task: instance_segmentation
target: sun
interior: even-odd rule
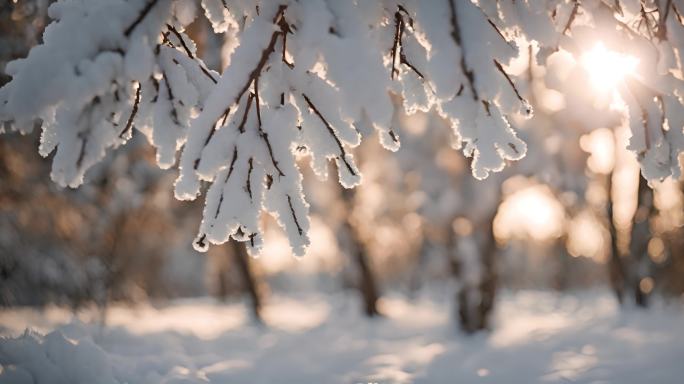
[[[603,43],[597,42],[592,49],[582,54],[581,59],[581,64],[587,72],[590,78],[592,84],[596,90],[605,92],[615,90],[618,84],[625,79],[625,77],[634,73],[640,60],[635,57],[607,49]]]

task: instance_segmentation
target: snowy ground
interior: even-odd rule
[[[252,325],[241,303],[222,305],[208,299],[177,301],[163,307],[112,308],[106,329],[93,324],[92,312],[79,313],[79,319],[72,319],[68,311],[52,308],[41,314],[27,308],[0,312],[0,383],[290,383],[523,383],[684,383],[684,312],[680,305],[662,306],[646,312],[635,310],[618,311],[609,293],[593,292],[561,296],[540,292],[520,292],[503,295],[496,317],[496,328],[492,333],[466,337],[456,330],[450,319],[451,307],[446,294],[427,296],[410,301],[399,297],[386,299],[382,304],[388,317],[370,321],[363,318],[353,295],[332,295],[272,297],[266,313],[268,326]]]

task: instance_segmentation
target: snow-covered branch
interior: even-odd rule
[[[351,150],[374,129],[384,147],[396,151],[401,141],[392,126],[396,98],[407,113],[434,109],[451,123],[456,145],[472,158],[472,172],[479,179],[526,155],[526,145],[511,126],[512,116],[533,113],[509,65],[519,56],[518,44],[525,40],[540,46],[539,63],[560,48],[577,54],[597,32],[632,47],[642,59],[640,71],[619,90],[628,108],[633,137],[630,147],[638,154],[646,177],[659,178],[680,173],[677,157],[684,149],[681,62],[684,33],[679,1],[625,0],[609,4],[599,0],[553,1],[388,0],[369,2],[326,0],[231,1],[201,0],[201,7],[217,33],[225,33],[237,44],[222,75],[209,70],[198,56],[192,39],[184,32],[198,8],[194,0],[60,0],[48,9],[54,22],[47,28],[43,44],[33,48],[27,57],[6,66],[12,81],[0,90],[0,120],[25,133],[38,120],[42,122],[41,155],[54,154],[52,178],[60,184],[75,187],[82,183],[87,170],[113,149],[125,143],[137,129],[157,148],[157,162],[164,168],[173,166],[180,150],[175,196],[186,201],[197,197],[208,183],[204,215],[194,246],[201,250],[231,238],[248,242],[251,251],[258,254],[262,243],[260,223],[263,211],[272,214],[285,230],[295,254],[302,255],[308,244],[308,206],[303,193],[298,158],[306,156],[317,176],[327,177],[329,161],[335,162],[341,185],[350,189],[362,181]]]

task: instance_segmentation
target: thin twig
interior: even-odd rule
[[[264,141],[266,145],[273,165],[278,172],[279,176],[285,176],[285,175],[278,165],[278,162],[275,158],[272,146],[268,138],[268,134],[264,131],[263,132],[262,124],[260,108],[260,102],[258,90],[258,81],[259,77],[257,77],[254,84],[255,94],[255,101],[258,124],[258,131],[259,135]]]
[[[251,186],[251,175],[254,167],[253,166],[253,159],[251,156],[248,161],[249,166],[248,171],[245,188],[245,191],[248,192],[251,202],[253,198]]]
[[[230,165],[229,169],[224,179],[223,184],[225,185],[228,181],[233,172],[235,163],[237,159],[238,155],[237,147],[236,146],[234,147],[233,156]],[[218,216],[220,212],[221,207],[224,200],[224,193],[223,190],[220,196],[216,211],[215,212],[214,218],[215,220]]]
[[[520,102],[526,103],[525,99],[522,97],[517,88],[510,77],[505,71],[501,63],[499,63],[495,58],[493,61],[495,65],[495,66],[502,74],[507,80]]]
[[[299,234],[301,236],[303,235],[303,231],[299,223],[293,207],[291,196],[288,193],[287,196],[289,207]]]
[[[579,0],[574,0],[574,5],[570,15],[562,33],[565,34],[569,31],[577,15],[578,15],[580,4]]]
[[[254,94],[250,93],[248,97],[244,111],[243,116],[238,126],[238,130],[241,134],[245,132],[245,126],[248,116],[249,111],[254,98]]]
[[[348,161],[346,157],[346,152],[342,143],[332,127],[312,102],[306,94],[301,94],[311,109],[319,118],[327,129],[330,134],[334,139],[340,151],[340,155],[339,157],[344,163],[348,170],[352,175],[356,176],[356,173],[351,165]]]
[[[143,20],[151,10],[158,1],[159,0],[149,0],[146,4],[142,10],[132,24],[131,24],[125,29],[124,34],[128,38],[133,31]]]
[[[460,66],[462,71],[466,78],[474,100],[479,100],[479,96],[477,91],[475,88],[475,79],[473,70],[468,67],[465,58],[465,51],[463,47],[460,28],[458,20],[457,7],[455,3],[456,0],[450,0],[451,19],[450,20],[452,28],[451,36],[456,44],[461,50],[460,61]]]
[[[138,82],[134,104],[130,115],[125,126],[124,130],[120,133],[119,138],[123,138],[132,128],[134,119],[138,111],[141,98],[141,91],[142,85]]]
[[[187,56],[191,59],[196,62],[203,74],[209,78],[214,84],[217,84],[217,79],[209,72],[207,68],[204,67],[196,56],[192,52],[187,45],[181,33],[171,25],[167,23],[167,28],[175,35],[180,42],[183,49]],[[168,44],[171,44],[170,40]]]

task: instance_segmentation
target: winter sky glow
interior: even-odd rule
[[[596,90],[605,92],[614,90],[615,88],[626,76],[634,73],[638,64],[639,60],[635,57],[610,50],[600,41],[594,45],[592,49],[584,53],[581,58],[581,62],[583,66],[588,73],[591,80],[592,84]]]

